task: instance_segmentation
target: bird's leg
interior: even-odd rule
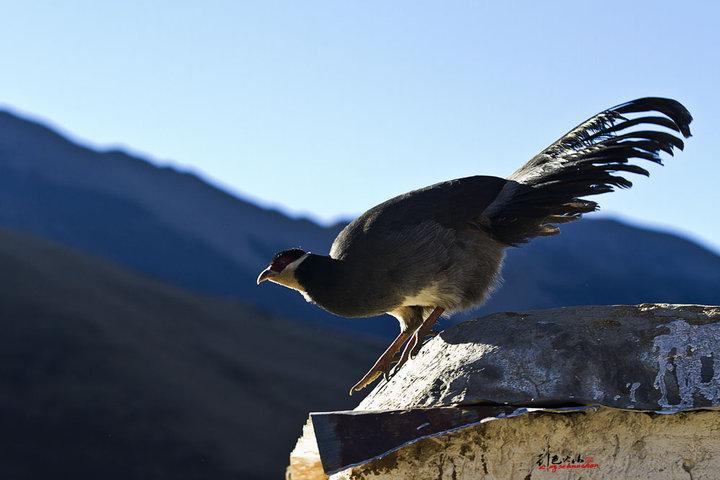
[[[382,374],[388,376],[392,361],[397,353],[403,345],[413,333],[410,329],[404,329],[399,334],[386,350],[378,359],[372,367],[359,382],[356,383],[349,391],[350,396],[355,391],[360,391],[371,383]]]
[[[422,344],[420,343],[425,336],[434,336],[435,334],[432,329],[437,321],[444,311],[444,309],[440,307],[436,307],[428,317],[416,331],[411,341],[413,345],[410,355],[413,359],[418,352]]]
[[[425,337],[427,335],[432,335],[432,328],[444,311],[444,309],[440,307],[436,307],[433,311],[420,325],[414,332],[410,340],[405,347],[400,358],[395,366],[393,370],[393,374],[397,373],[404,363],[406,363],[409,358],[414,358],[421,346],[420,339]]]

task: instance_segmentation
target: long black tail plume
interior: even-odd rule
[[[649,176],[648,170],[629,162],[633,159],[647,160],[662,165],[661,151],[673,155],[673,148],[684,149],[684,142],[679,136],[664,130],[646,128],[659,127],[679,133],[686,138],[691,136],[689,125],[693,119],[687,109],[676,100],[654,97],[648,97],[631,101],[601,112],[576,127],[533,158],[508,178],[508,184],[484,214],[493,234],[500,240],[511,245],[524,243],[537,236],[559,234],[558,224],[575,220],[585,213],[597,210],[598,204],[582,197],[613,191],[615,187],[629,188],[632,184],[629,180],[615,173],[627,172]],[[628,116],[655,111],[662,115]]]

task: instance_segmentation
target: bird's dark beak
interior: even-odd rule
[[[269,267],[260,273],[260,274],[257,279],[257,285],[259,285],[272,277],[277,275],[277,272],[273,271]]]

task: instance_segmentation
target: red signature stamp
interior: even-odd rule
[[[599,463],[595,463],[593,457],[588,455],[578,454],[562,455],[564,454],[552,454],[549,450],[538,455],[536,462],[539,471],[556,472],[559,470],[580,469],[596,469],[600,467]]]

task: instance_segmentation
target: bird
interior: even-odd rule
[[[433,326],[441,316],[471,309],[482,304],[499,285],[501,268],[507,249],[521,246],[538,237],[560,234],[559,225],[579,219],[584,214],[598,210],[598,204],[587,197],[631,187],[632,183],[623,174],[650,175],[638,162],[647,161],[662,165],[661,151],[673,156],[674,149],[684,150],[683,138],[690,138],[691,114],[680,102],[669,98],[646,97],[633,100],[602,111],[581,123],[532,158],[507,178],[479,175],[445,181],[397,196],[371,208],[347,225],[335,238],[328,255],[317,255],[296,247],[279,252],[257,278],[257,285],[269,281],[297,291],[308,301],[336,315],[346,317],[372,317],[388,313],[399,321],[400,332],[370,369],[350,390],[350,395],[368,386],[381,376],[387,380],[417,354],[424,340],[433,335]]]

